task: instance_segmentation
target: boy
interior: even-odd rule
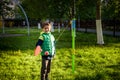
[[[55,41],[54,37],[51,33],[50,31],[51,29],[51,24],[46,22],[47,23],[43,23],[42,26],[43,30],[40,35],[37,43],[36,44],[36,48],[34,54],[36,57],[41,51],[42,60],[41,75],[41,80],[48,80],[48,74],[50,71],[51,60],[52,58],[55,54],[55,50],[54,41]]]

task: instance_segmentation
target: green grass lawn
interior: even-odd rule
[[[79,32],[76,33],[76,37],[75,64],[75,71],[73,74],[72,69],[72,54],[73,56],[71,45],[71,35],[70,31],[65,31],[56,44],[56,55],[54,59],[52,60],[51,71],[50,76],[51,80],[120,80],[120,37],[114,38],[110,36],[104,36],[104,39],[105,45],[97,45],[96,42],[96,34]],[[27,29],[14,28],[12,29],[8,29],[7,28],[6,33],[19,34],[24,34],[23,36],[9,37],[0,37],[0,80],[39,80],[40,76],[41,59],[40,55],[38,56],[33,56],[35,45],[38,39],[40,31],[38,29],[34,28],[30,29],[30,35],[28,38],[27,33]],[[56,38],[58,37],[60,33],[58,33],[56,29],[53,33]]]

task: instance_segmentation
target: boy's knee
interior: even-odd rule
[[[46,71],[46,68],[44,67],[42,67],[41,71],[44,75]]]

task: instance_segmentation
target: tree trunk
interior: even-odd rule
[[[102,27],[101,16],[101,0],[99,0],[97,1],[96,10],[96,25],[97,39],[97,44],[101,44],[100,45],[104,44],[103,37]]]
[[[4,20],[2,16],[0,16],[0,19],[2,23],[2,29],[3,35],[5,33],[4,24]]]

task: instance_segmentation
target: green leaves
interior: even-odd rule
[[[1,15],[3,19],[6,18],[11,18],[13,15],[14,14],[12,8],[8,6],[10,4],[10,0],[1,0],[0,3],[0,17]]]
[[[119,16],[120,12],[120,4],[119,6],[120,2],[119,0],[108,0],[108,1],[104,3],[102,8],[103,10],[103,18],[110,19],[116,19],[120,20]],[[104,6],[104,4],[105,4],[105,5]]]

